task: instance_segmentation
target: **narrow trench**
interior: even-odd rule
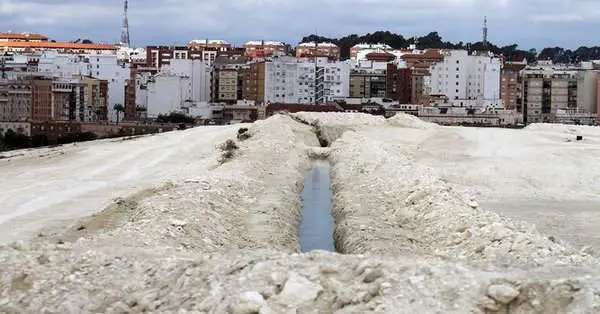
[[[298,231],[298,236],[301,252],[309,252],[315,250],[320,250],[332,252],[336,252],[336,247],[334,237],[335,222],[332,213],[332,193],[330,179],[330,163],[325,159],[317,159],[312,161],[312,169],[307,174],[304,179],[304,187],[301,196],[302,201],[301,214],[301,220]],[[328,142],[323,134],[319,125],[311,125],[299,119],[294,119],[298,122],[312,126],[321,147],[328,147],[330,143]]]
[[[304,187],[301,196],[302,200],[301,215],[301,222],[298,231],[298,235],[300,246],[302,252],[309,252],[313,250],[321,250],[335,252],[335,247],[333,235],[334,229],[334,221],[332,215],[332,196],[329,171],[330,166],[327,160],[314,160],[311,171],[305,176],[304,183]]]

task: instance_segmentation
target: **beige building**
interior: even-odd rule
[[[218,98],[220,102],[235,102],[237,99],[238,81],[238,77],[237,70],[233,69],[226,69],[218,71],[218,75],[219,84],[218,87]]]
[[[556,70],[552,68],[537,68],[535,69],[526,69],[523,73],[523,89],[524,117],[525,123],[551,122],[555,121],[556,115],[559,109],[576,109],[578,105],[578,71],[573,69],[566,69]]]
[[[373,97],[380,98],[386,97],[386,75],[385,71],[353,70],[350,74],[350,81],[349,98],[371,98]]]
[[[31,82],[27,80],[0,80],[0,121],[10,122],[29,121],[31,117],[31,101],[32,97]]]

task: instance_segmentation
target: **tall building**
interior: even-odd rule
[[[244,78],[243,89],[243,99],[252,100],[258,103],[264,104],[265,97],[264,93],[265,81],[265,72],[266,62],[256,62],[254,63],[250,63],[248,68],[240,70]]]
[[[31,98],[32,100],[31,83],[27,80],[0,80],[0,121],[12,122],[29,121],[31,118]]]
[[[327,57],[319,57],[312,60],[315,64],[315,102],[319,104],[327,103],[339,99],[343,99],[350,96],[349,86],[350,72],[351,67],[349,62],[330,62],[331,59]]]
[[[411,84],[410,88],[411,92],[411,99],[410,103],[415,104],[429,104],[429,96],[426,92],[425,82],[427,77],[430,75],[429,67],[434,64],[443,60],[443,57],[440,50],[434,49],[428,49],[428,50],[404,54],[400,57],[406,64],[406,65],[411,71]]]
[[[165,67],[158,73],[150,76],[146,82],[145,88],[138,93],[140,106],[145,107],[147,118],[155,118],[160,114],[167,114],[173,112],[183,112],[202,103],[208,103],[210,96],[210,69],[205,63],[200,60],[191,60],[180,59],[172,61],[170,65]]]
[[[291,57],[284,56],[280,57],[274,57],[270,60],[265,62],[264,103],[300,103],[311,104],[316,101],[315,94],[315,74],[316,70],[315,63],[298,59]]]
[[[525,68],[525,64],[506,63],[502,66],[500,91],[502,100],[506,109],[515,109],[519,112],[522,112],[522,82],[521,71]]]
[[[490,106],[500,108],[502,104],[500,92],[500,82],[501,60],[488,54],[474,55],[469,55],[467,51],[463,50],[450,50],[448,51],[443,51],[443,61],[430,66],[430,77],[428,91],[430,95],[444,95],[447,99],[449,104],[458,107],[486,107]]]
[[[386,97],[386,75],[385,70],[358,70],[356,69],[351,71],[349,79],[349,84],[350,88],[349,93],[349,98],[382,98]]]
[[[53,119],[52,112],[52,79],[31,79],[31,93],[32,97],[31,104],[31,121],[48,121]]]
[[[398,102],[401,104],[411,104],[412,86],[412,78],[411,69],[404,67],[400,68],[397,64],[392,63],[388,63],[387,67],[386,76],[386,97]]]
[[[325,57],[331,60],[339,61],[340,55],[340,50],[338,46],[332,43],[321,43],[310,42],[306,43],[300,43],[296,48],[296,57],[300,58],[307,57]]]
[[[243,53],[234,54],[232,53],[226,53],[218,56],[213,65],[211,88],[211,102],[232,104],[239,100],[243,99],[243,73],[242,69],[247,68],[248,57],[244,56]]]
[[[553,122],[559,109],[577,108],[577,96],[578,70],[574,69],[555,69],[551,67],[541,67],[537,68],[526,68],[523,72],[523,81],[524,123],[549,122]]]

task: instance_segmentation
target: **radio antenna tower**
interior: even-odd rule
[[[128,15],[128,0],[124,0],[124,8],[122,25],[122,29],[120,42],[121,46],[129,47],[130,45],[130,36],[129,32]]]
[[[487,22],[487,18],[485,15],[484,19],[483,32],[483,43],[484,47],[487,47],[488,43],[488,29]]]

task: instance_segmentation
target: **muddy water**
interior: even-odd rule
[[[304,183],[304,188],[302,194],[302,211],[301,209],[302,218],[298,233],[301,250],[303,252],[308,252],[314,250],[318,250],[335,251],[333,236],[334,223],[332,216],[332,195],[330,185],[329,164],[325,161],[315,161],[312,169],[305,178]]]
[[[494,211],[508,218],[525,221],[536,225],[538,231],[547,236],[551,236],[565,241],[576,247],[581,247],[588,246],[592,248],[595,256],[600,256],[600,201],[561,201],[541,200],[537,201],[527,200],[511,200],[507,201],[488,203],[482,202],[481,206],[486,209]]]

